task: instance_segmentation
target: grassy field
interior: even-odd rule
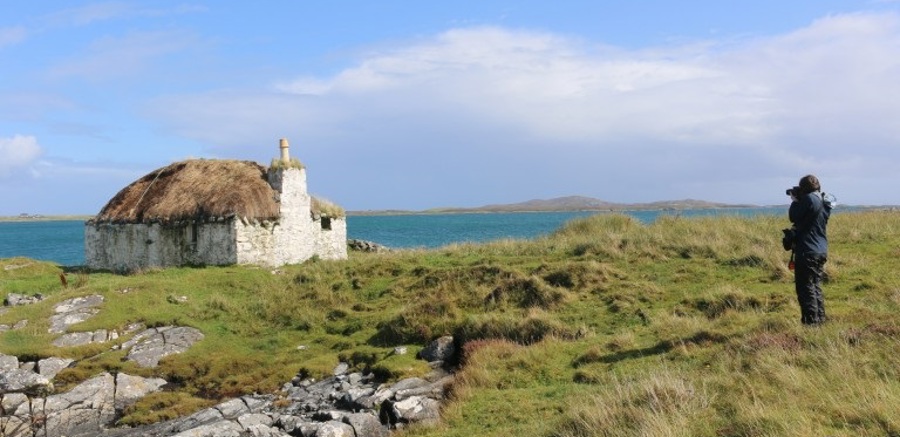
[[[784,220],[773,217],[663,218],[648,226],[624,215],[605,214],[571,222],[548,238],[375,254],[352,253],[347,261],[314,261],[275,270],[244,266],[153,270],[125,276],[93,272],[68,271],[68,288],[61,287],[59,266],[21,258],[0,260],[0,293],[47,294],[48,301],[0,313],[0,324],[29,319],[27,328],[0,334],[0,352],[28,359],[63,355],[80,360],[78,366],[60,373],[60,391],[105,369],[177,381],[179,389],[151,395],[130,410],[123,423],[140,423],[174,417],[243,393],[274,391],[299,371],[313,376],[327,374],[340,359],[389,379],[422,374],[429,369],[412,356],[428,340],[450,333],[463,345],[463,359],[439,426],[405,428],[398,436],[900,436],[900,277],[896,274],[900,249],[900,214],[888,212],[835,213],[829,228],[831,249],[824,288],[830,323],[814,328],[801,326],[787,254],[779,245]],[[46,332],[53,305],[63,299],[97,293],[107,297],[101,314],[72,328],[79,330],[122,328],[138,320],[150,326],[174,324],[198,327],[207,337],[185,354],[165,358],[158,369],[141,369],[122,361],[123,352],[110,352],[108,344],[56,350]],[[410,345],[409,355],[391,355],[396,345]]]

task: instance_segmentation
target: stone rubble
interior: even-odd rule
[[[376,382],[373,374],[350,373],[346,363],[339,363],[331,376],[320,381],[299,376],[284,385],[278,395],[255,395],[232,399],[182,418],[131,429],[111,429],[99,435],[106,437],[161,437],[165,436],[186,437],[282,437],[291,436],[314,437],[388,437],[391,429],[401,428],[415,422],[434,423],[440,419],[440,405],[453,378],[451,374],[439,367],[424,378],[408,378],[391,385]]]
[[[382,252],[386,252],[390,251],[390,248],[370,241],[355,239],[348,239],[347,241],[348,249],[353,251],[368,252],[377,253]]]

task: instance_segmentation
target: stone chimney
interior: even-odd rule
[[[285,164],[290,164],[289,150],[289,146],[287,138],[281,138],[279,142],[281,161]]]

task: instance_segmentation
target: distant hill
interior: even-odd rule
[[[726,204],[690,199],[677,200],[646,203],[613,203],[594,198],[583,196],[567,196],[549,199],[534,199],[518,203],[506,204],[494,204],[471,208],[453,207],[435,208],[422,211],[402,211],[398,210],[382,211],[349,211],[349,215],[388,214],[421,213],[464,213],[487,212],[538,212],[561,211],[613,211],[636,210],[699,209],[732,208],[754,207],[757,205],[739,204]]]

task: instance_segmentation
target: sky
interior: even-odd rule
[[[787,204],[785,192],[805,174],[815,174],[841,204],[900,205],[900,55],[900,0],[638,0],[625,2],[608,0],[300,1],[154,1],[0,0],[0,214],[96,214],[121,188],[156,169],[190,158],[254,160],[266,166],[278,153],[278,138],[288,138],[292,155],[305,164],[310,192],[353,211],[477,206],[579,195],[621,204],[684,199],[763,205]]]

